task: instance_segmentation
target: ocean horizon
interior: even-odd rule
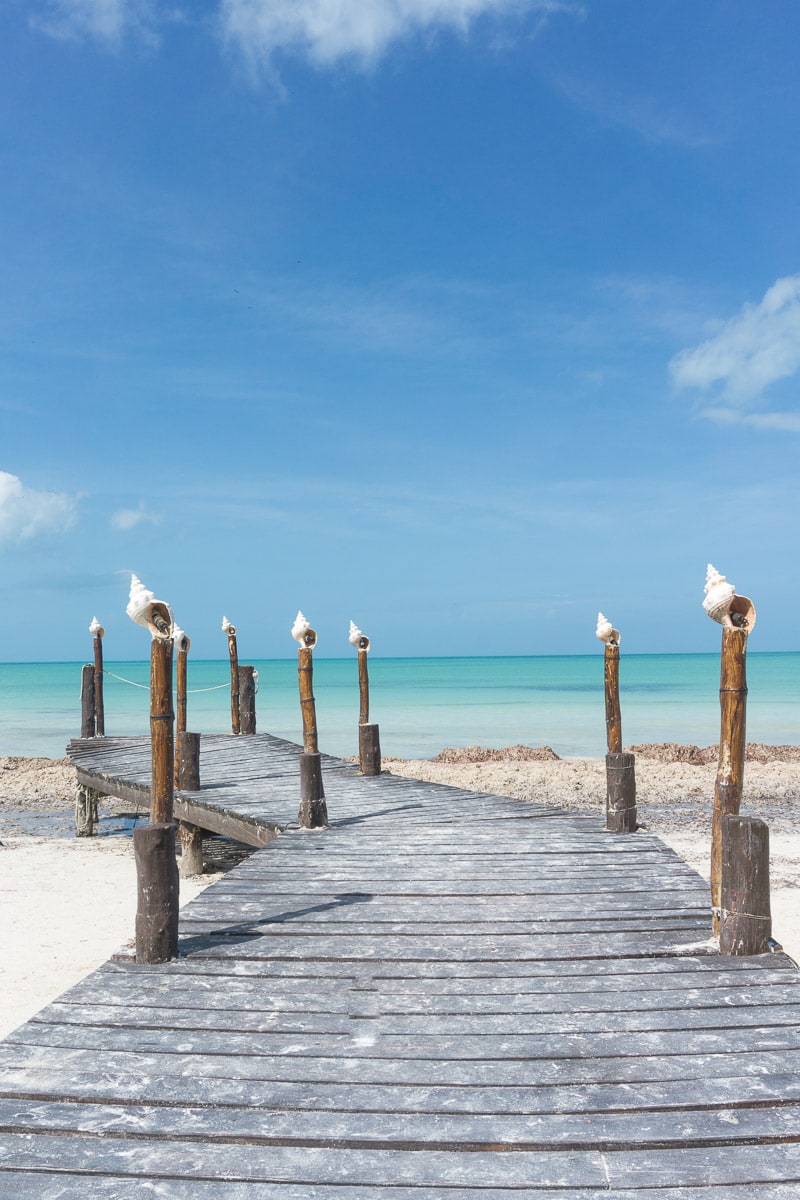
[[[446,746],[548,745],[562,757],[599,757],[605,753],[603,653],[588,655],[409,658],[371,658],[369,664],[371,691],[370,721],[378,723],[384,756],[430,758]],[[623,744],[668,741],[714,744],[719,736],[719,655],[709,654],[630,654],[620,659]],[[63,757],[67,743],[80,734],[80,663],[0,663],[0,756]],[[747,735],[749,741],[796,744],[800,739],[800,652],[752,652],[747,655],[748,690]],[[340,756],[356,755],[359,700],[356,655],[348,658],[316,658],[313,667],[320,750]],[[296,659],[250,660],[258,672],[257,729],[297,742],[302,740]],[[149,661],[105,663],[105,727],[108,736],[144,734],[149,730]],[[230,677],[228,660],[189,659],[188,727],[198,733],[230,732]]]

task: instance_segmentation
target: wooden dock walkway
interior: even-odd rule
[[[323,759],[330,830],[288,830],[204,892],[181,913],[181,958],[163,967],[111,961],[0,1043],[0,1198],[13,1200],[462,1200],[799,1200],[800,1186],[800,976],[786,956],[724,960],[710,946],[707,885],[655,836],[606,834],[599,818],[385,775],[362,779],[351,764]],[[297,821],[297,748],[261,734],[254,738],[204,738],[202,804],[216,795],[231,818],[264,829]],[[143,787],[141,739],[105,739],[105,779],[124,769],[133,789]],[[98,778],[100,756],[89,770],[87,742],[70,748],[83,773]]]

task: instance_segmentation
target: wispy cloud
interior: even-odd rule
[[[677,145],[689,149],[699,149],[718,143],[721,139],[698,125],[697,118],[688,105],[676,104],[672,97],[667,101],[642,92],[633,93],[598,85],[585,78],[562,73],[551,73],[550,82],[555,89],[577,108],[590,113],[605,125],[626,128],[649,143]]]
[[[269,65],[276,51],[294,53],[307,58],[317,66],[326,67],[347,59],[367,65],[375,64],[391,44],[417,34],[429,34],[442,30],[467,35],[472,24],[480,18],[534,15],[540,19],[556,13],[580,11],[582,6],[569,0],[221,0],[221,15],[225,40],[239,50],[252,66]]]
[[[77,509],[77,498],[63,493],[40,491],[25,487],[19,477],[0,470],[0,542],[21,542],[41,534],[60,532],[70,527],[75,521]]]
[[[759,304],[745,304],[739,314],[723,323],[709,338],[696,347],[682,351],[671,360],[670,369],[674,383],[680,388],[693,388],[705,392],[715,388],[718,402],[702,411],[705,417],[721,423],[750,425],[757,428],[800,432],[800,412],[761,411],[766,391],[773,385],[794,376],[800,371],[800,274],[780,278],[768,290]]]
[[[146,511],[143,502],[135,509],[125,508],[115,511],[110,520],[111,527],[119,531],[127,532],[132,530],[142,523],[160,524],[162,518],[157,514]]]
[[[155,0],[46,0],[41,12],[35,13],[30,19],[36,27],[53,37],[65,40],[92,40],[117,49],[129,36],[154,46],[158,41],[158,29],[161,25],[183,20],[181,10],[168,6],[156,4]]]

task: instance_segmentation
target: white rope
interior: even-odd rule
[[[150,684],[146,684],[135,682],[115,674],[106,668],[104,668],[103,673],[119,681],[129,685],[149,690]],[[227,682],[219,685],[215,685],[211,687],[199,689],[189,689],[187,694],[195,694],[203,692],[209,692],[231,687]]]
[[[195,694],[203,692],[210,692],[216,690],[220,690],[224,688],[230,688],[230,683],[224,683],[219,685],[215,685],[211,687],[199,689],[188,689],[186,694]]]
[[[111,677],[129,685],[149,690],[150,685],[135,682],[124,678],[117,675],[105,668],[104,668],[103,673]]]

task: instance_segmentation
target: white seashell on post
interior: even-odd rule
[[[350,622],[348,640],[356,649],[361,650],[369,651],[370,647],[370,640],[355,624],[352,620]]]
[[[708,564],[705,588],[706,595],[702,607],[712,619],[726,627],[742,629],[749,634],[754,627],[756,620],[756,612],[751,599],[736,594],[735,586],[729,583],[724,575],[720,574],[712,564]]]
[[[99,622],[97,617],[94,616],[89,627],[89,632],[96,637],[104,637],[105,631]]]
[[[158,600],[136,575],[132,573],[129,600],[125,612],[133,622],[147,629],[153,638],[171,639],[174,622],[173,615],[170,606],[165,602]]]
[[[714,566],[709,563],[707,569],[703,607],[709,617],[719,623],[730,625],[728,618],[731,603],[735,595],[735,586],[727,581],[726,577],[718,572]]]
[[[613,627],[610,621],[606,618],[602,612],[598,612],[597,624],[595,633],[597,638],[606,644],[619,645],[621,637],[620,632]]]
[[[312,648],[316,645],[317,637],[316,631],[313,630],[301,610],[299,609],[291,630],[291,635],[303,648]]]
[[[176,650],[180,651],[189,652],[191,643],[189,638],[184,631],[177,624],[173,624],[172,639]]]
[[[231,624],[227,617],[223,615],[221,627],[223,632],[231,636],[236,634],[236,630],[235,626]]]

